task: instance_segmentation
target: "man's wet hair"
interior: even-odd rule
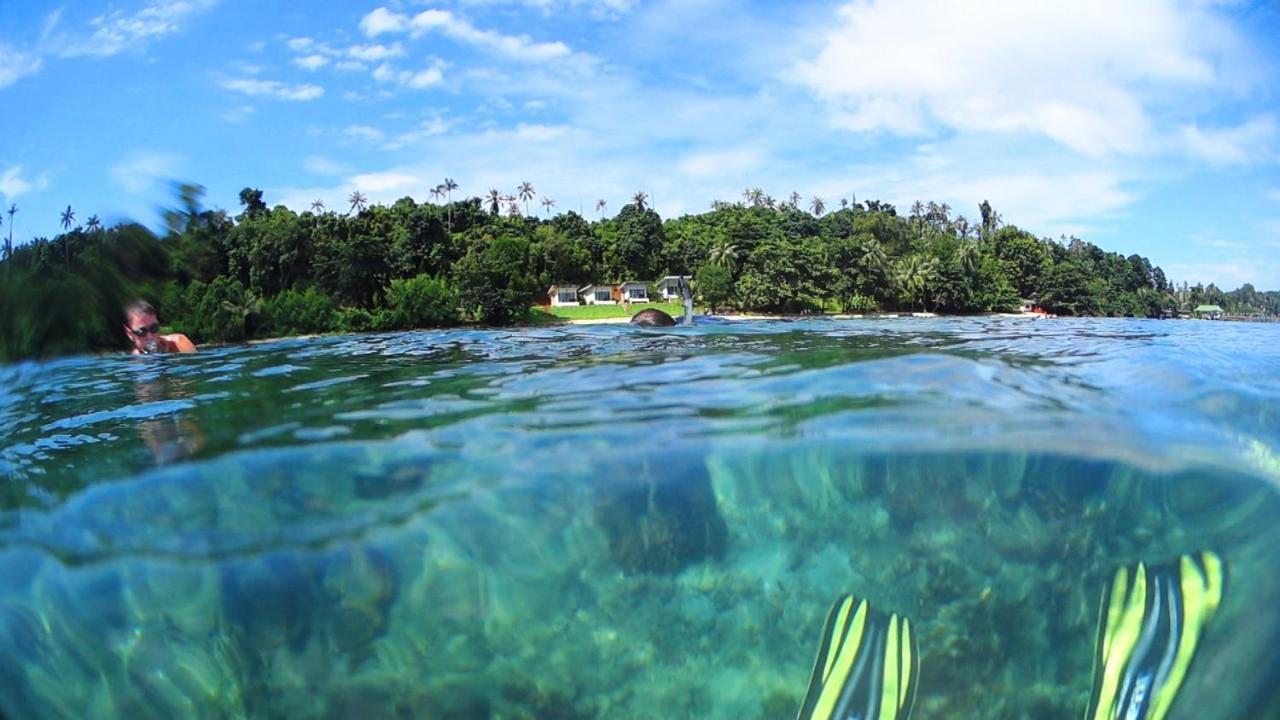
[[[138,299],[131,302],[124,307],[124,320],[127,322],[133,315],[145,315],[149,314],[153,315],[157,314],[153,306],[148,302],[142,299]]]

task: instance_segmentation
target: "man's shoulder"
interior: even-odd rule
[[[196,352],[196,347],[192,341],[184,334],[177,333],[164,336],[168,342],[172,343],[175,348],[176,352],[183,353],[187,353]]]

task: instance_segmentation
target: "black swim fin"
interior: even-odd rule
[[[867,600],[846,595],[835,602],[828,615],[807,692],[796,720],[908,720],[914,703],[919,670],[919,653],[911,623],[907,618],[873,609]]]
[[[1205,627],[1222,601],[1226,579],[1225,565],[1218,555],[1206,551],[1163,564],[1119,569],[1102,596],[1095,660],[1093,689],[1085,720],[1164,720],[1184,680]]]

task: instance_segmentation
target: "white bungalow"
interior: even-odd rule
[[[575,306],[579,305],[579,297],[577,287],[566,285],[552,285],[548,291],[551,306]]]
[[[634,281],[629,281],[621,284],[618,288],[620,296],[627,302],[636,303],[648,303],[649,300],[646,283]]]
[[[687,276],[667,276],[662,278],[656,285],[658,291],[662,299],[667,301],[678,300],[682,300],[682,295],[678,285],[682,279],[687,287],[690,283],[691,277]]]
[[[593,284],[578,289],[578,296],[584,300],[587,305],[613,305],[617,303],[614,297],[614,286],[605,284]]]

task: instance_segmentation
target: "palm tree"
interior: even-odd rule
[[[91,231],[95,231],[101,228],[101,221],[96,214],[91,216],[86,222],[86,227]]]
[[[761,198],[760,204],[767,208],[772,209],[776,208],[776,200],[770,195],[766,194]]]
[[[527,181],[522,181],[516,190],[519,197],[525,204],[525,214],[528,215],[528,203],[535,195],[535,190],[531,183]]]
[[[812,214],[816,217],[820,217],[824,214],[826,207],[822,198],[815,196],[811,201],[810,206]]]
[[[223,300],[222,305],[223,309],[237,319],[240,329],[241,338],[245,335],[245,324],[249,316],[259,312],[261,308],[261,302],[252,291],[246,290],[243,296],[239,301],[229,300]]]
[[[446,197],[447,207],[447,226],[451,232],[451,191],[460,187],[452,178],[445,178],[444,182],[440,187]]]
[[[357,190],[352,192],[348,199],[351,207],[347,214],[350,215],[353,211],[358,213],[362,212],[367,206],[367,198],[359,191]]]
[[[842,210],[848,209],[849,205],[849,200],[846,198],[841,198],[839,203]]]
[[[793,190],[789,196],[789,204],[792,209],[798,209],[798,204],[802,198],[801,194],[797,191]]]
[[[7,212],[9,219],[9,233],[6,248],[6,258],[10,257],[12,252],[13,230],[14,225],[13,220],[14,216],[18,210],[15,203],[11,205]]]
[[[711,263],[725,268],[732,274],[736,268],[736,264],[738,252],[738,248],[728,237],[721,237],[710,250],[708,257]]]
[[[596,200],[595,208],[600,213],[602,220],[604,216],[604,211],[607,206],[607,201],[603,199]]]
[[[511,195],[503,195],[503,200],[507,205],[508,215],[514,217],[519,214],[520,208],[516,197]]]
[[[495,216],[499,214],[503,197],[499,190],[495,189],[491,189],[486,196],[486,200],[490,213]]]
[[[312,201],[310,205],[311,209],[314,213],[319,214],[323,213],[325,209],[325,205],[321,199],[317,199]]]
[[[971,278],[975,275],[980,263],[980,251],[977,242],[967,238],[959,247],[956,255],[958,264],[965,276]]]
[[[745,190],[743,196],[746,203],[753,207],[760,207],[763,203],[764,199],[766,196],[764,192],[761,188],[756,187]]]
[[[936,268],[932,259],[917,255],[909,255],[900,260],[895,267],[895,278],[898,286],[903,292],[909,302],[920,301],[922,310],[927,310],[926,303],[935,279]]]
[[[428,192],[429,195],[433,201],[438,200],[441,194],[440,186],[436,186],[436,187],[429,189]]]
[[[556,201],[550,198],[543,198],[541,203],[546,210],[548,218],[550,217],[550,209],[556,206]]]
[[[61,214],[61,223],[64,231],[70,228],[75,219],[75,213],[69,204],[66,209]]]
[[[646,209],[646,204],[648,200],[648,195],[642,191],[634,193],[632,200],[638,210],[643,211]]]

